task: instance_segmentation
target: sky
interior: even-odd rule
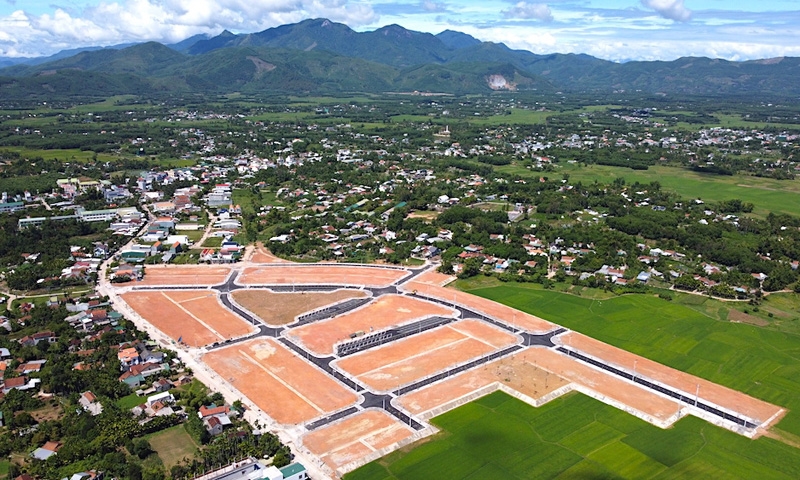
[[[559,53],[583,53],[612,61],[651,60],[671,60],[684,56],[703,56],[737,61],[800,55],[800,2],[793,0],[555,0],[545,2],[509,0],[221,0],[0,0],[0,57],[24,57],[50,55],[61,50],[89,46],[104,46],[146,41],[174,43],[199,33],[215,35],[226,29],[236,33],[250,33],[309,18],[324,18],[343,23],[358,31],[368,31],[393,23],[412,30],[434,33],[449,29],[464,32],[484,41],[502,42],[512,48],[528,50],[538,54]]]

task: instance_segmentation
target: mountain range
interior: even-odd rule
[[[109,95],[153,92],[226,93],[234,92],[275,93],[400,92],[415,91],[461,94],[500,91],[519,91],[605,93],[620,91],[673,95],[800,95],[800,58],[789,57],[743,62],[691,57],[669,61],[616,63],[581,54],[559,54],[539,55],[523,50],[514,50],[501,43],[483,42],[465,33],[447,30],[436,35],[413,31],[394,24],[370,32],[356,32],[345,25],[325,19],[312,19],[248,34],[236,34],[226,31],[214,37],[198,36],[168,46],[155,42],[65,51],[51,57],[25,60],[0,70],[0,90],[11,97],[42,97],[56,95]],[[0,58],[0,67],[11,60]]]

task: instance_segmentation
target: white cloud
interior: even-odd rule
[[[61,49],[92,45],[105,45],[150,40],[169,43],[178,41],[198,33],[218,33],[224,29],[249,33],[284,24],[297,22],[306,18],[322,17],[353,26],[365,25],[377,21],[378,17],[367,3],[350,3],[346,0],[119,0],[88,7],[81,11],[70,13],[58,7],[53,13],[36,16],[20,10],[0,19],[0,56],[29,56],[51,54]]]
[[[553,20],[553,15],[548,5],[541,3],[529,3],[523,1],[519,2],[511,8],[502,12],[505,18],[524,19],[536,19],[549,22]]]
[[[641,0],[642,5],[657,12],[662,16],[668,19],[680,22],[685,22],[691,19],[692,15],[692,11],[688,9],[684,6],[684,0]]]
[[[441,12],[446,10],[446,5],[443,3],[430,0],[423,0],[421,3],[422,8],[427,12]]]

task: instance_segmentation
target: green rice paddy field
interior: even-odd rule
[[[693,417],[684,418],[669,430],[662,430],[617,409],[575,392],[538,408],[534,408],[499,391],[437,417],[432,421],[443,431],[428,441],[416,444],[410,450],[394,452],[345,476],[345,480],[388,479],[418,480],[439,479],[457,480],[558,478],[563,479],[600,479],[631,478],[635,479],[714,478],[790,479],[800,477],[800,450],[770,438],[748,439]]]
[[[469,292],[539,316],[607,343],[675,368],[746,393],[752,396],[789,409],[789,413],[777,427],[800,437],[800,336],[794,333],[750,325],[717,320],[678,302],[670,302],[651,295],[626,295],[603,300],[594,300],[557,292],[531,288],[524,284],[506,284],[496,287],[477,288]]]
[[[564,173],[569,174],[571,182],[579,181],[590,183],[596,180],[600,182],[609,182],[618,177],[624,178],[627,183],[647,183],[658,181],[665,190],[675,192],[687,200],[700,198],[709,203],[737,199],[755,204],[754,213],[764,217],[770,212],[795,215],[800,204],[800,180],[779,180],[742,175],[724,176],[698,173],[681,167],[663,166],[653,166],[644,171],[636,171],[628,168],[597,165],[584,166],[573,164],[560,164],[555,174],[548,174],[552,178],[557,177]],[[534,176],[538,178],[542,173],[529,170],[517,164],[496,167],[497,171],[529,177]]]

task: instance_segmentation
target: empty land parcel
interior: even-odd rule
[[[217,292],[210,290],[161,291],[146,291],[142,290],[122,294],[122,299],[150,323],[173,339],[194,347],[206,345],[253,333],[256,328],[222,306],[217,299]]]
[[[538,408],[532,407],[501,392],[497,392],[432,419],[442,432],[428,441],[390,454],[345,476],[346,480],[386,479],[419,480],[434,478],[461,479],[594,478],[763,478],[790,479],[800,477],[800,450],[769,438],[751,440],[693,417],[684,418],[671,429],[663,430],[615,408],[580,394],[570,394]]]
[[[262,320],[269,325],[286,325],[292,323],[298,315],[315,310],[322,307],[353,298],[363,298],[367,296],[364,292],[356,290],[339,290],[331,292],[274,293],[268,290],[260,289],[247,289],[233,292],[232,297],[239,304],[258,316]]]

